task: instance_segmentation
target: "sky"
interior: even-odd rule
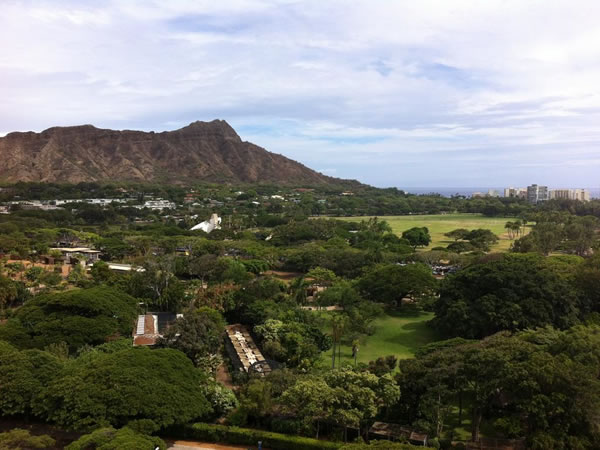
[[[522,186],[535,183],[558,187],[599,187],[600,183],[600,1],[516,1],[340,0],[300,1],[185,0],[27,1],[0,0],[0,136],[12,131],[41,131],[52,126],[91,124],[102,128],[171,131],[197,120],[224,119],[246,140],[291,158],[327,175],[356,179],[372,185],[406,187]]]

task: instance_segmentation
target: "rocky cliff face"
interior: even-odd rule
[[[196,122],[178,130],[166,132],[117,131],[97,128],[91,125],[50,128],[40,133],[30,132],[13,132],[0,139],[0,180],[7,182],[26,181],[43,181],[75,183],[85,181],[145,181],[173,183],[188,183],[198,181],[227,182],[268,182],[288,184],[309,184],[313,185],[338,183],[343,180],[325,176],[283,156],[269,152],[251,143],[242,141],[233,128],[224,121],[217,120],[210,122]]]

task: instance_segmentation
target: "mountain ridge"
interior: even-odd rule
[[[12,132],[0,138],[0,180],[7,182],[27,181],[76,183],[90,181],[145,181],[184,184],[199,181],[253,183],[279,183],[289,185],[334,185],[345,184],[360,185],[358,181],[338,179],[321,174],[289,158],[269,151],[255,144],[242,140],[235,130],[225,121],[217,119],[209,122],[196,121],[176,130],[162,132],[129,130],[117,130],[98,128],[90,124],[71,126],[55,126],[39,132]]]

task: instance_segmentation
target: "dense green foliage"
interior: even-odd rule
[[[205,358],[210,357],[217,354],[221,346],[223,335],[223,331],[225,324],[223,317],[219,312],[209,308],[204,307],[197,310],[190,310],[183,317],[176,320],[168,329],[162,338],[158,341],[158,346],[172,348],[182,351],[197,365]]]
[[[431,270],[427,265],[420,263],[402,265],[393,264],[382,264],[374,266],[367,271],[364,276],[359,279],[358,285],[364,297],[379,302],[390,304],[400,304],[403,298],[408,297],[416,299],[433,294],[437,288],[437,283],[432,275]]]
[[[83,436],[66,447],[66,450],[84,450],[92,448],[99,450],[129,450],[154,449],[166,450],[166,444],[162,439],[138,433],[127,427],[117,430],[111,427],[107,427],[98,429],[89,434]]]
[[[494,427],[508,437],[525,436],[530,447],[536,449],[563,448],[598,448],[600,437],[596,424],[600,408],[600,381],[597,375],[600,368],[600,329],[595,327],[578,327],[562,332],[549,328],[525,332],[512,336],[504,332],[477,342],[465,343],[458,342],[412,359],[401,361],[401,372],[397,377],[403,396],[396,413],[413,422],[417,422],[436,436],[441,434],[454,407],[459,404],[470,411],[472,438],[478,439],[482,419],[492,423]]]
[[[385,440],[380,441],[371,441],[369,444],[365,443],[351,443],[343,445],[338,450],[414,450],[423,447],[421,446],[414,446],[409,444],[403,443],[392,442]]]
[[[335,449],[339,448],[339,444],[331,442],[296,436],[291,436],[283,434],[253,429],[233,427],[200,423],[196,423],[181,430],[179,434],[188,438],[204,441],[244,445],[255,445],[262,440],[263,447],[275,450],[314,450]]]
[[[4,415],[29,414],[38,397],[62,366],[61,361],[55,356],[49,353],[36,350],[20,351],[0,339],[0,413]]]
[[[536,255],[505,255],[496,260],[472,265],[443,281],[440,290],[440,297],[433,307],[436,314],[435,326],[449,336],[460,336],[470,338],[480,338],[502,330],[518,330],[528,328],[543,327],[549,325],[564,329],[579,323],[579,294],[566,274],[574,268],[564,264],[554,264]]]
[[[431,237],[429,231],[426,227],[414,227],[408,230],[407,230],[402,233],[402,238],[407,240],[411,246],[415,249],[418,247],[424,247],[428,246],[431,241]]]
[[[0,433],[0,450],[22,450],[43,449],[52,448],[56,441],[47,435],[33,435],[27,430],[17,428],[6,432]]]
[[[200,387],[205,383],[205,378],[182,353],[169,349],[130,348],[111,353],[93,352],[84,354],[72,362],[65,365],[63,369],[45,389],[35,407],[36,413],[66,427],[79,429],[92,426],[104,425],[123,426],[132,420],[150,419],[160,427],[189,422],[210,414],[211,409]]]
[[[296,189],[265,185],[176,187],[84,184],[71,186],[20,183],[0,192],[0,199],[76,199],[108,196],[124,202],[104,205],[73,202],[56,211],[31,210],[29,205],[10,205],[11,213],[0,218],[0,416],[33,419],[88,432],[73,448],[135,448],[162,444],[150,435],[178,429],[197,439],[253,445],[259,440],[274,449],[380,448],[391,443],[342,445],[331,441],[361,439],[375,420],[389,422],[428,434],[431,442],[466,438],[466,426],[475,440],[480,436],[523,439],[536,449],[598,448],[598,331],[593,324],[600,322],[599,200],[587,203],[554,201],[532,206],[518,199],[413,196],[397,190],[347,186]],[[274,370],[266,376],[233,372],[234,391],[215,380],[227,380],[222,342],[224,323],[245,325]],[[131,347],[137,314],[149,311],[183,312],[153,349]],[[97,247],[106,261],[130,264],[131,270],[116,271],[100,260],[91,267],[62,265],[60,251],[49,249],[68,245]],[[339,220],[329,216],[409,214],[400,229],[379,218]],[[222,228],[209,234],[189,229],[215,212],[223,217]],[[175,209],[160,211],[144,207],[144,201],[158,196],[178,203]],[[231,425],[256,426],[259,430],[190,423],[220,419]],[[512,241],[510,254],[490,253],[491,249],[507,250]],[[293,435],[326,437],[327,442]],[[427,222],[421,214],[440,214]],[[452,213],[483,213],[487,217]],[[452,339],[432,343],[438,336]],[[446,218],[445,227],[434,226]]]
[[[72,351],[87,345],[97,345],[119,336],[130,334],[133,321],[137,313],[137,307],[135,299],[114,288],[102,287],[89,288],[53,294],[40,295],[27,302],[5,326],[0,328],[0,338],[5,340],[20,348],[43,348],[51,344],[66,342]]]

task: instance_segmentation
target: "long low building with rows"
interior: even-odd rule
[[[258,348],[255,343],[247,328],[240,324],[229,325],[225,329],[226,333],[226,337],[225,341],[227,350],[235,370],[247,372],[251,371],[259,373],[264,375],[270,372],[271,368]]]

